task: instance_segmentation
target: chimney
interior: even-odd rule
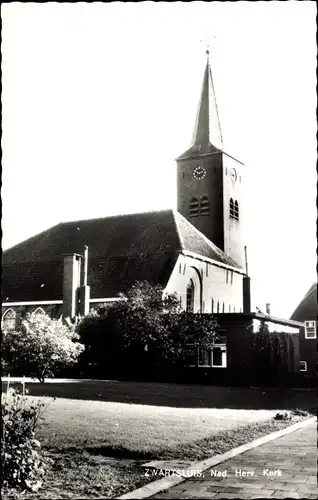
[[[84,316],[88,314],[89,310],[90,292],[90,288],[87,284],[88,264],[88,248],[86,245],[84,248],[84,257],[82,263],[82,278],[81,285],[79,291],[79,313]]]
[[[71,254],[65,254],[64,257],[63,285],[63,314],[64,318],[70,317],[71,318],[75,317],[77,313],[78,289],[80,285],[81,263],[81,255],[73,253]]]
[[[250,313],[251,311],[251,300],[250,283],[250,279],[248,275],[248,267],[247,252],[247,248],[245,245],[244,249],[245,255],[245,261],[246,273],[244,277],[243,278],[243,313]]]
[[[270,309],[271,309],[270,304],[271,303],[266,303],[266,314],[270,315],[271,314]]]
[[[243,278],[243,313],[250,313],[251,311],[251,300],[250,283],[250,279],[246,274]]]

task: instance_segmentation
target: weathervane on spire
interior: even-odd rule
[[[210,41],[209,41],[211,37],[207,36],[209,35],[207,33],[205,39],[200,40],[201,43],[204,43],[205,47],[205,52],[207,56],[207,60],[208,64],[210,63],[210,59],[211,47]],[[216,39],[216,35],[212,36],[213,39]]]

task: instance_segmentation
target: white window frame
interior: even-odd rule
[[[307,362],[305,361],[300,361],[300,372],[307,372]],[[304,363],[304,369],[301,369],[301,363]]]
[[[213,347],[216,348],[221,348],[221,350],[222,354],[221,353],[222,359],[222,365],[214,365],[213,362],[213,350],[212,348],[211,356],[212,368],[227,368],[227,348],[226,344],[217,344]],[[224,353],[225,355],[224,357],[223,355]],[[224,361],[225,358],[225,363]]]
[[[309,321],[305,321],[305,338],[308,339],[315,339],[317,338],[316,325],[316,321],[314,320],[307,320]],[[308,333],[307,328],[313,329],[313,335],[308,335]]]
[[[185,365],[189,368],[227,368],[227,348],[226,344],[215,344],[213,348],[211,349],[210,350],[210,364],[200,364],[199,361],[200,355],[199,350],[202,349],[198,346],[196,346],[196,364],[189,365]],[[214,365],[213,362],[213,349],[216,348],[221,348],[222,354],[222,365]],[[191,344],[187,344],[187,347],[191,347],[193,345]]]

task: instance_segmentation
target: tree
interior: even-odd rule
[[[80,337],[85,344],[89,343],[89,348],[85,353],[94,353],[94,360],[105,364],[105,359],[108,350],[117,349],[117,363],[120,358],[123,365],[129,364],[149,370],[156,367],[173,366],[182,363],[186,345],[190,343],[207,349],[212,347],[216,333],[216,320],[210,315],[203,315],[184,313],[180,307],[178,297],[174,294],[165,294],[163,288],[159,285],[153,286],[146,282],[136,282],[126,294],[120,294],[120,300],[108,308],[104,307],[86,317],[79,326]]]
[[[75,326],[70,323],[65,325],[61,319],[52,319],[46,314],[40,314],[28,313],[18,329],[4,331],[3,348],[3,357],[8,364],[14,367],[18,366],[23,374],[37,379],[42,382],[48,377],[53,377],[60,368],[72,365],[76,362],[80,353],[84,350],[84,346],[77,341],[79,337],[75,330]]]

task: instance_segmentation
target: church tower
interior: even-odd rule
[[[204,74],[202,87],[191,147],[176,159],[177,165],[177,209],[184,217],[218,247],[236,262],[240,267],[244,266],[243,216],[244,218],[243,201],[244,165],[223,151],[223,142],[211,69],[209,59],[209,51]]]

